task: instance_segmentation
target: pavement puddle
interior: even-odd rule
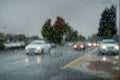
[[[96,52],[97,54],[97,48],[96,48],[92,50],[91,50],[85,54],[71,62],[63,66],[63,69],[69,68],[75,70],[80,71],[81,73],[81,71],[86,73],[94,75],[100,77],[105,78],[109,79],[107,78],[114,80],[116,80],[112,77],[114,76],[109,75],[107,72],[94,70],[90,69],[88,69],[88,67],[86,66],[88,66],[90,61],[102,60],[100,56],[98,59]]]

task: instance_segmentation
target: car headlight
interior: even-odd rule
[[[101,44],[97,43],[97,47],[98,46]]]
[[[80,45],[80,48],[84,48],[84,45]]]
[[[37,49],[38,50],[41,48],[38,46]]]
[[[26,50],[28,50],[28,47],[25,47]]]
[[[93,43],[93,46],[96,46],[96,43]]]
[[[108,48],[104,45],[103,44],[101,48],[103,49],[107,49]]]
[[[119,46],[117,44],[115,47],[116,50],[119,50]]]
[[[76,49],[77,47],[77,45],[73,45],[73,48]]]
[[[92,43],[88,43],[88,46],[92,46]]]

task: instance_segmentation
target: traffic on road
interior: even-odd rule
[[[0,0],[0,80],[120,80],[120,0],[51,0]]]
[[[73,46],[75,45],[70,45],[72,46],[58,46],[55,48],[51,48],[51,50],[49,53],[45,53],[37,55],[33,54],[34,55],[27,55],[26,52],[26,47],[28,50],[28,46],[25,47],[25,49],[17,50],[4,51],[0,51],[0,79],[3,80],[42,80],[67,80],[65,79],[74,80],[84,80],[88,79],[95,80],[102,80],[111,79],[116,80],[116,78],[112,75],[114,77],[111,77],[111,74],[110,74],[106,72],[105,73],[100,71],[90,69],[87,67],[91,60],[92,61],[111,61],[113,64],[113,62],[117,64],[118,61],[116,60],[120,57],[115,56],[111,56],[107,55],[106,58],[104,54],[103,56],[98,55],[99,53],[99,48],[98,46],[94,47],[86,47],[86,49],[84,50],[75,50]],[[43,45],[44,41],[41,44],[41,41],[37,40],[33,42],[29,44],[31,44]],[[36,46],[36,50],[37,48],[39,46]],[[31,45],[30,49],[32,47]],[[32,53],[34,53],[33,50]],[[42,48],[41,45],[40,47]],[[44,44],[46,45],[46,43]],[[46,48],[48,47],[44,47]],[[40,44],[39,43],[40,41]]]

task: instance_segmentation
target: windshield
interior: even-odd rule
[[[0,80],[120,80],[120,0],[0,0]]]
[[[41,42],[43,41],[39,42],[33,42],[30,44],[45,44],[45,42]]]
[[[117,42],[113,41],[105,41],[102,43],[109,44],[115,44]]]

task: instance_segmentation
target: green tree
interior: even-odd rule
[[[77,40],[79,41],[83,41],[87,39],[82,35],[78,35]]]
[[[36,35],[32,36],[29,38],[33,40],[38,40],[40,38]]]
[[[19,41],[24,41],[26,37],[24,34],[20,34],[19,37]]]
[[[67,35],[66,40],[67,42],[72,41],[77,41],[78,36],[78,32],[76,31],[71,28]]]
[[[55,38],[54,42],[60,44],[62,43],[63,37],[65,35],[69,32],[70,28],[70,26],[65,22],[63,18],[59,17],[57,17],[55,22],[53,26],[54,32],[54,40]]]
[[[69,27],[68,23],[65,22],[63,18],[59,17],[57,17],[55,22],[52,26],[51,24],[51,20],[49,19],[47,20],[43,26],[41,31],[43,38],[44,38],[49,41],[52,42],[59,44],[61,44],[63,39],[63,36],[67,34],[70,29],[70,25]]]
[[[4,33],[0,33],[0,41],[5,41],[5,34]]]
[[[101,16],[101,17],[98,30],[98,34],[96,34],[100,37],[105,38],[111,38],[117,34],[116,20],[116,10],[115,6],[112,5],[111,8],[106,8],[103,12]]]
[[[45,38],[46,40],[50,40],[50,36],[51,30],[50,32],[51,23],[51,19],[48,19],[45,23],[42,28],[41,33],[44,39]]]

